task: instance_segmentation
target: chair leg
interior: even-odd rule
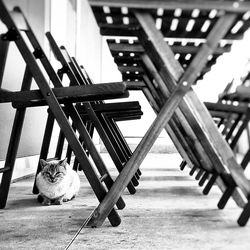
[[[110,154],[115,164],[118,171],[119,172],[121,172],[123,168],[123,163],[122,162],[127,160],[124,154],[120,148],[120,146],[117,142],[114,137],[114,135],[110,129],[109,125],[107,124],[107,120],[104,119],[103,115],[99,115],[101,116],[98,116],[98,120],[93,120],[97,122],[95,122],[96,129],[98,130],[98,133],[103,135],[102,137],[106,147]],[[138,183],[137,179],[133,176],[130,181],[127,188],[131,194],[134,194],[136,191],[134,186]],[[88,109],[89,115],[91,111],[92,115],[93,119],[95,115],[91,110],[92,109]],[[100,120],[101,124],[99,122]]]
[[[216,180],[218,176],[218,175],[217,173],[213,173],[210,179],[206,185],[203,191],[203,194],[206,195],[209,193],[212,187],[216,181]]]
[[[199,186],[203,186],[208,178],[209,177],[209,173],[206,171],[203,175],[198,184]]]
[[[55,119],[54,118],[50,111],[48,109],[48,116],[44,135],[41,149],[40,154],[40,159],[47,159],[49,148],[50,143],[53,129]],[[36,185],[36,179],[35,179],[33,187],[33,194],[38,194],[39,192]],[[41,170],[40,162],[38,162],[38,165],[36,175],[37,177],[37,175]]]
[[[112,128],[112,129],[116,135],[119,141],[122,146],[128,157],[128,159],[131,157],[132,153],[126,141],[121,133],[120,128],[119,130],[118,126],[112,118],[109,118],[109,123]],[[139,168],[138,170],[135,174],[135,177],[138,179],[140,179],[140,175],[142,174]],[[138,182],[137,186],[139,184]],[[134,184],[135,186],[137,185],[135,184]]]
[[[55,156],[55,158],[60,159],[61,159],[62,155],[63,147],[65,139],[65,137],[62,131],[63,130],[60,130],[58,139],[56,151]]]
[[[4,167],[2,177],[0,189],[0,208],[4,208],[6,205],[7,200],[11,181],[15,163],[16,158],[19,144],[23,125],[24,120],[26,111],[26,108],[20,108],[16,110],[16,112],[13,125],[11,134],[8,148]],[[28,67],[26,67],[23,79],[22,84],[21,90],[29,90],[31,85],[32,79],[32,77]]]
[[[240,226],[245,226],[248,220],[249,220],[250,214],[250,204],[249,199],[243,210],[240,216],[237,221]]]
[[[197,180],[199,180],[203,174],[204,172],[204,170],[203,169],[199,169],[199,170],[195,178]]]
[[[223,209],[225,206],[227,202],[232,195],[235,189],[235,187],[228,187],[223,194],[217,205],[217,206],[219,209]]]
[[[250,148],[245,155],[241,163],[242,168],[245,169],[246,169],[247,166],[250,160]]]
[[[84,141],[85,145],[91,156],[102,178],[102,176],[106,175],[106,178],[104,178],[104,182],[109,190],[112,186],[114,182],[107,169],[102,159],[93,143],[89,134],[88,133],[84,124],[76,110],[73,106],[68,106],[66,107],[65,108],[66,114],[70,115],[72,119],[73,123],[73,125],[79,133],[80,137],[80,140]],[[125,207],[125,203],[121,197],[120,196],[116,204],[118,208],[118,209],[122,209]],[[76,158],[78,158],[77,155]]]
[[[197,166],[194,166],[189,173],[190,176],[192,176],[195,172],[197,170]]]
[[[11,134],[8,150],[5,163],[4,169],[7,169],[3,172],[2,177],[2,179],[0,189],[0,209],[5,208],[9,191],[11,181],[15,163],[18,148],[20,140],[23,125],[25,114],[26,109],[17,109],[16,112],[15,118]]]
[[[187,165],[186,161],[182,161],[180,165],[180,170],[184,170],[185,166]]]
[[[105,115],[104,117],[104,119],[107,124],[106,129],[106,131],[109,130],[110,134],[111,137],[109,138],[114,138],[119,146],[120,150],[121,150],[120,154],[122,154],[124,158],[124,160],[126,163],[131,156],[132,155],[128,155],[122,144],[119,142],[121,142],[119,137],[117,133],[113,131],[114,127],[112,126],[114,125],[113,123],[108,120],[110,119],[105,119]],[[136,175],[132,177],[131,181],[134,186],[138,186],[139,185],[138,178],[139,180],[139,175],[137,175],[138,170],[135,174]],[[121,167],[120,169],[121,171],[123,167]]]

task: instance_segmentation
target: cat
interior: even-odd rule
[[[80,179],[78,175],[67,163],[67,157],[63,160],[56,160],[46,161],[40,158],[41,171],[36,178],[36,184],[39,191],[38,200],[40,202],[44,205],[60,205],[65,202],[72,200],[77,194],[79,190],[80,186]]]

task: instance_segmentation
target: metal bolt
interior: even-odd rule
[[[234,2],[233,5],[234,8],[238,8],[239,6],[239,2]]]

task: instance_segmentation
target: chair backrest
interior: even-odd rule
[[[235,148],[244,130],[248,128],[248,126],[250,118],[250,111],[249,107],[240,105],[237,106],[228,104],[217,103],[213,103],[205,102],[205,104],[212,116],[217,122],[218,127],[222,133],[232,149],[236,149]]]

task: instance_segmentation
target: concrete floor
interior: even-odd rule
[[[140,168],[143,174],[136,194],[132,196],[125,192],[123,196],[126,203],[126,209],[119,211],[122,221],[120,227],[112,228],[107,220],[101,228],[83,228],[78,232],[85,220],[98,203],[84,177],[81,173],[82,187],[79,196],[74,200],[61,206],[42,206],[36,202],[36,197],[31,192],[33,178],[12,183],[7,208],[0,211],[1,224],[0,231],[0,249],[65,249],[68,245],[70,250],[77,249],[159,249],[187,249],[245,250],[250,249],[250,223],[245,227],[241,228],[237,225],[236,221],[241,211],[231,200],[224,210],[218,210],[216,205],[222,193],[215,186],[207,197],[202,194],[202,190],[194,179],[188,175],[188,169],[180,172],[179,167],[181,160],[177,154],[149,154]],[[102,154],[108,167],[115,173],[113,165],[107,154]]]

